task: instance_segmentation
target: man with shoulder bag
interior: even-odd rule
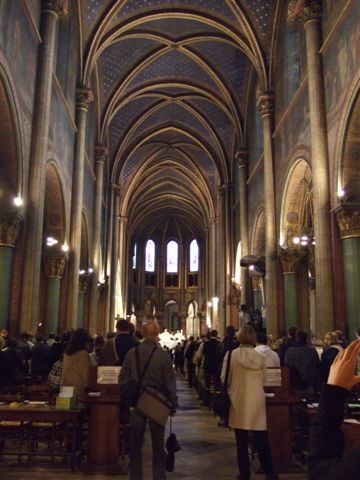
[[[119,379],[120,393],[125,391],[128,384],[139,383],[141,388],[137,402],[130,410],[130,429],[131,433],[130,456],[130,480],[143,480],[142,455],[142,447],[147,422],[149,425],[152,442],[153,459],[152,470],[154,480],[162,480],[166,479],[165,469],[166,457],[164,446],[165,425],[150,417],[151,413],[142,408],[142,403],[149,403],[149,396],[154,392],[153,397],[154,403],[160,401],[169,405],[170,415],[174,415],[177,407],[176,386],[175,375],[170,357],[157,342],[159,331],[157,323],[149,320],[142,328],[143,343],[127,353],[124,360]],[[141,401],[144,396],[148,396],[146,402]]]

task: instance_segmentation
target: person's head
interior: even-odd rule
[[[333,345],[338,344],[338,337],[336,333],[334,332],[328,332],[325,334],[324,341],[324,347]]]
[[[54,332],[50,332],[48,335],[48,339],[55,339],[55,333]]]
[[[45,340],[43,336],[41,335],[36,335],[35,339],[36,341],[36,343],[40,343],[45,342]]]
[[[256,336],[257,340],[257,343],[263,345],[267,345],[268,343],[268,339],[265,333],[261,332],[257,332]]]
[[[339,341],[342,341],[344,338],[343,332],[340,330],[335,330],[334,332],[337,336]]]
[[[195,341],[194,340],[194,336],[190,336],[189,338],[189,342]]]
[[[149,321],[142,325],[141,333],[144,340],[155,340],[155,342],[158,338],[159,332],[159,327],[158,325],[155,321],[151,320],[153,321]]]
[[[117,321],[116,325],[116,329],[118,333],[129,333],[129,322],[125,319],[121,318]]]
[[[357,339],[359,339],[360,337],[360,328],[359,328],[355,330],[355,334]]]
[[[302,343],[307,343],[308,337],[308,335],[306,331],[304,330],[297,330],[296,335],[296,341]]]
[[[215,330],[211,330],[210,335],[211,338],[217,338],[218,334],[218,331],[214,329]]]
[[[89,340],[89,336],[88,331],[82,328],[80,328],[73,331],[73,332],[69,342],[66,348],[65,353],[69,355],[75,354],[77,352],[82,350],[86,350],[86,345]]]
[[[228,325],[225,330],[225,334],[226,336],[231,338],[234,337],[235,333],[235,327],[231,326],[233,325]]]
[[[288,338],[295,340],[296,336],[297,328],[294,326],[293,326],[288,329]]]
[[[256,343],[256,333],[254,329],[251,325],[242,325],[239,330],[237,337],[240,344],[249,345],[255,345]]]

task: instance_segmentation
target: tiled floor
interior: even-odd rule
[[[234,440],[232,432],[217,426],[217,420],[206,407],[202,407],[195,392],[187,387],[181,376],[178,380],[178,389],[180,408],[173,422],[173,428],[183,449],[177,453],[175,471],[167,475],[168,480],[214,480],[235,480],[237,473]],[[71,474],[65,466],[53,464],[47,468],[38,466],[29,468],[15,464],[5,466],[0,457],[0,479],[6,480],[77,480],[87,478],[94,480],[106,480],[110,478],[127,479],[126,475],[113,477],[97,475],[87,475],[81,472]],[[151,449],[150,440],[147,436],[144,448],[144,480],[151,480]],[[280,480],[306,480],[306,472],[293,474],[280,474]],[[265,476],[253,474],[253,480],[261,480]]]

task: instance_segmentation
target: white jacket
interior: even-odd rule
[[[265,364],[267,368],[274,367],[280,367],[280,359],[278,354],[268,346],[266,345],[260,344],[262,345],[256,345],[255,350],[261,353],[265,356]]]
[[[229,427],[247,430],[266,430],[267,426],[266,421],[266,410],[265,397],[263,388],[266,377],[265,357],[250,346],[240,346],[232,351],[229,379],[228,392],[231,402],[229,418]],[[228,354],[224,358],[221,377],[224,383]]]

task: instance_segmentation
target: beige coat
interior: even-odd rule
[[[88,351],[82,350],[70,355],[64,354],[61,381],[61,385],[66,386],[72,386],[76,387],[77,394],[78,398],[82,398],[85,394],[85,388],[88,383],[88,379],[90,363],[90,357]]]
[[[247,430],[267,430],[266,417],[266,407],[263,386],[265,382],[266,371],[264,355],[256,351],[253,347],[241,346],[233,350],[231,358],[228,392],[231,402],[229,418],[229,427]],[[228,354],[226,354],[223,364],[221,377],[224,382]]]

